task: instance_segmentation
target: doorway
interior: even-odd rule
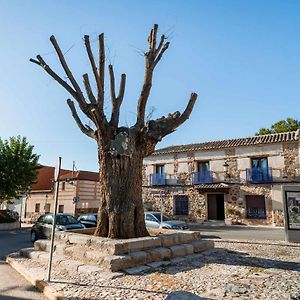
[[[207,206],[208,220],[223,220],[225,219],[224,206],[224,194],[207,194]]]

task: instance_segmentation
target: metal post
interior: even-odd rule
[[[23,203],[23,199],[22,197],[20,210],[19,221],[20,225],[19,227],[21,230],[22,224],[21,226],[22,216],[22,209]]]
[[[55,190],[54,203],[53,222],[51,237],[51,244],[49,256],[48,271],[47,277],[47,281],[50,282],[50,278],[51,272],[52,262],[54,246],[54,241],[56,222],[56,217],[58,202],[59,182],[59,178],[61,163],[61,157],[59,157],[57,163],[57,165],[55,169],[54,182],[55,180]]]
[[[162,228],[163,218],[163,191],[160,191],[160,202],[161,210],[160,208],[161,212],[161,218],[160,223],[161,221],[160,225],[160,228]]]

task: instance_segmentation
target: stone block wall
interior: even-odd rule
[[[284,166],[283,172],[283,176],[287,178],[289,180],[293,180],[300,177],[299,155],[299,145],[295,143],[284,143],[283,146]]]
[[[165,215],[174,216],[174,197],[177,195],[184,195],[188,196],[189,202],[189,215],[185,216],[177,216],[180,220],[192,221],[196,222],[205,219],[206,214],[205,197],[203,193],[198,192],[198,190],[192,187],[182,188],[179,189],[175,188],[171,188],[165,189],[166,194],[163,195],[163,210]],[[146,210],[151,211],[160,211],[161,207],[161,197],[157,194],[155,195],[151,194],[151,189],[144,188],[143,193],[144,205]]]

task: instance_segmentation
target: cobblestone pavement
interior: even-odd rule
[[[62,270],[54,269],[52,287],[66,297],[70,299],[166,299],[171,292],[178,291],[186,291],[207,299],[264,299],[268,300],[283,299],[300,299],[300,245],[269,241],[215,241],[215,249],[206,251],[196,257],[163,267],[157,271],[140,275],[126,275],[113,279],[105,279],[101,273],[87,276],[72,273],[67,274]],[[45,266],[23,258],[18,260],[33,272],[45,275]]]

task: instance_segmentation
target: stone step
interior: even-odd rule
[[[123,270],[128,270],[140,266],[150,267],[154,268],[157,262],[158,266],[164,262],[172,261],[176,262],[176,259],[184,258],[214,247],[213,241],[207,240],[197,240],[187,244],[182,244],[168,247],[161,247],[140,251],[131,252],[130,254],[116,255],[108,255],[98,251],[92,250],[81,252],[78,246],[67,246],[63,245],[63,250],[58,244],[53,256],[53,263],[71,272],[89,273],[87,272],[115,272]],[[49,260],[49,252],[37,250],[34,248],[26,248],[20,250],[20,255],[27,258],[40,261],[46,264]],[[45,251],[47,248],[47,242],[36,243],[37,249],[43,244]],[[131,272],[136,272],[133,269]]]
[[[63,257],[67,260],[75,260],[84,264],[100,266],[104,270],[113,272],[137,266],[159,261],[165,261],[170,259],[194,254],[214,247],[213,241],[207,240],[194,240],[189,243],[176,245],[168,247],[162,247],[152,248],[141,251],[135,251],[127,254],[115,255],[108,255],[107,253],[100,250],[95,250],[86,246],[70,245],[59,244],[55,245],[55,250],[54,255],[58,260]],[[31,258],[38,257],[40,260],[50,256],[46,251],[50,249],[50,245],[49,241],[43,241],[45,240],[35,242],[35,252],[26,253],[26,249],[21,250],[24,252],[23,256]],[[37,250],[39,249],[44,249],[44,251]]]
[[[54,254],[52,260],[53,265],[69,273],[73,273],[76,272],[81,274],[90,275],[95,273],[100,274],[102,279],[114,279],[125,274],[118,272],[112,272],[104,271],[100,266],[94,265],[90,265],[78,260],[69,259],[64,256]],[[36,250],[33,248],[24,248],[19,251],[20,256],[36,261],[40,261],[43,264],[47,265],[49,261],[49,252]]]
[[[200,232],[194,231],[179,231],[173,232],[173,230],[169,230],[170,233],[162,233],[157,236],[151,236],[138,238],[128,239],[120,239],[114,240],[106,238],[91,236],[93,235],[82,234],[71,232],[56,232],[55,237],[56,243],[61,244],[73,244],[78,245],[81,247],[88,247],[89,249],[100,250],[103,254],[112,255],[128,254],[129,253],[153,248],[162,247],[168,247],[180,244],[184,244],[189,243],[194,240],[200,240],[201,236]]]

